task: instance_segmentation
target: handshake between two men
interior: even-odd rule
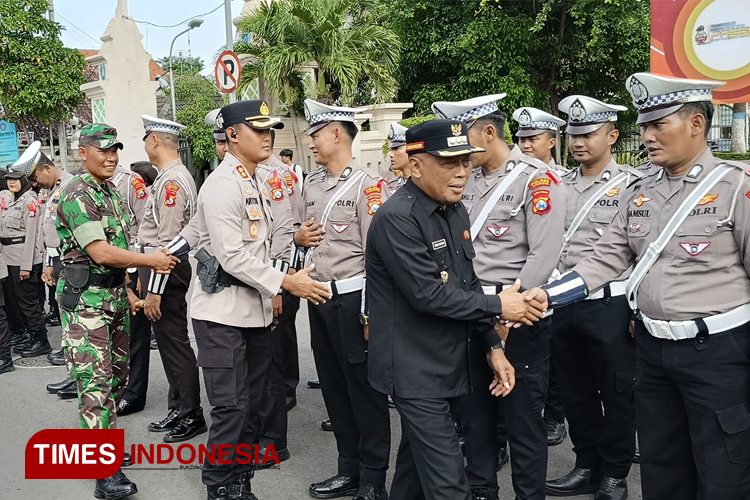
[[[504,345],[508,338],[511,330],[525,325],[529,327],[543,318],[548,306],[548,298],[546,292],[538,287],[524,291],[520,291],[521,284],[520,280],[516,280],[512,286],[499,293],[502,305],[502,313],[495,325],[495,329],[502,342],[498,342],[503,348],[490,350],[487,355],[487,360],[494,373],[494,377],[489,389],[493,395],[505,397],[510,393],[515,385],[515,370],[504,354]]]

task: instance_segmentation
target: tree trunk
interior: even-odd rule
[[[747,150],[747,134],[745,129],[747,104],[745,103],[735,103],[733,106],[733,113],[731,135],[731,153],[745,153]]]

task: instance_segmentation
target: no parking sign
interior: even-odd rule
[[[241,78],[241,65],[238,56],[232,51],[226,50],[220,54],[215,67],[215,77],[217,86],[222,93],[231,93],[235,91]]]

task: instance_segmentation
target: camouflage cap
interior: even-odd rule
[[[99,123],[93,123],[85,126],[80,130],[79,146],[89,144],[101,149],[108,149],[114,146],[121,150],[123,149],[123,144],[117,140],[117,132],[115,128],[105,124]]]

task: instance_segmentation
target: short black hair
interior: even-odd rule
[[[684,120],[689,118],[692,114],[700,114],[704,116],[706,123],[705,125],[704,136],[707,140],[711,126],[714,113],[714,107],[712,103],[707,101],[699,101],[701,102],[696,102],[684,104],[677,112],[680,118]]]
[[[619,129],[617,121],[611,121],[606,123],[610,125],[608,133],[609,132],[617,130],[619,131]]]
[[[340,125],[350,138],[353,141],[356,137],[358,133],[358,128],[355,123],[347,121],[335,122]]]
[[[498,131],[498,136],[504,140],[505,140],[505,126],[507,119],[507,115],[503,111],[498,110],[478,118],[475,122],[475,124],[491,124],[495,126]]]
[[[163,144],[171,149],[178,150],[179,139],[177,135],[165,132],[151,132],[157,137],[158,137]]]
[[[293,158],[293,151],[289,149],[283,149],[282,151],[281,149],[280,156],[282,156],[289,157],[291,161]]]
[[[55,165],[54,161],[49,158],[45,153],[41,152],[40,151],[40,156],[37,162],[37,169],[38,167],[42,167],[45,165],[55,166]]]

